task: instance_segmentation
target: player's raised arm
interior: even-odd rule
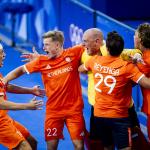
[[[38,57],[39,57],[40,54],[39,54],[35,48],[34,46],[32,49],[32,53],[28,52],[29,53],[22,53],[21,57],[25,59],[21,61],[25,62],[28,62],[32,61]]]

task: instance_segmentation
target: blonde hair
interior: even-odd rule
[[[61,45],[61,47],[64,43],[64,35],[62,31],[49,31],[45,33],[44,33],[42,37],[43,39],[47,38],[51,38],[53,42],[54,41],[58,41]]]

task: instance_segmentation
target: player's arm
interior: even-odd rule
[[[150,78],[148,78],[145,76],[144,76],[139,80],[138,84],[139,83],[142,87],[147,88],[149,89],[150,87]]]
[[[4,100],[4,96],[1,95],[0,98],[0,109],[5,110],[34,110],[41,109],[41,108],[43,105],[43,101],[41,100],[37,100],[34,98],[28,103],[15,103],[10,101]]]
[[[44,97],[45,95],[45,90],[44,89],[40,89],[40,86],[37,85],[32,87],[33,88],[30,88],[19,86],[12,84],[8,84],[7,87],[7,92],[11,93],[24,94],[32,94],[36,96]]]
[[[145,64],[144,63],[144,62],[142,58],[142,54],[141,50],[137,49],[124,49],[120,56],[121,56],[122,59],[128,61],[132,61],[133,63],[137,63],[137,62]]]
[[[78,67],[78,71],[81,73],[87,73],[88,70],[85,68],[84,64],[83,64]]]
[[[87,71],[91,71],[91,64],[92,64],[94,59],[96,58],[94,56],[92,57],[88,60],[83,63],[85,64],[83,64],[78,67],[78,71],[81,73],[86,73]]]
[[[134,55],[140,54],[138,55],[142,56],[142,52],[138,49],[124,49],[121,54],[122,55],[120,55],[123,60],[127,60],[127,61],[132,59],[130,58],[135,56]]]
[[[18,77],[26,73],[26,71],[24,67],[22,66],[19,67],[10,72],[3,78],[3,82],[6,84],[10,81],[17,78]]]
[[[88,70],[86,68],[85,70],[84,64],[80,65],[78,68],[78,72],[82,73],[87,74]]]

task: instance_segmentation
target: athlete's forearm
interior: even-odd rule
[[[6,85],[9,81],[13,80],[22,75],[26,72],[25,71],[23,67],[24,66],[21,66],[17,68],[6,75],[3,80]]]
[[[142,56],[142,52],[138,49],[124,49],[121,54],[122,55],[120,55],[122,59],[128,61],[132,60],[131,57],[134,57],[135,54],[140,54],[138,55]]]
[[[33,94],[33,88],[30,88],[19,86],[12,84],[8,84],[7,87],[7,92],[21,94]]]
[[[30,107],[29,103],[16,103],[8,101],[2,100],[0,102],[0,109],[5,110],[21,110],[30,109]]]
[[[144,76],[138,83],[143,87],[146,88],[150,89],[150,78],[148,78]]]

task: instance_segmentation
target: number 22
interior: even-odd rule
[[[57,129],[55,128],[50,129],[52,128],[48,128],[47,131],[48,132],[47,136],[57,136]]]

